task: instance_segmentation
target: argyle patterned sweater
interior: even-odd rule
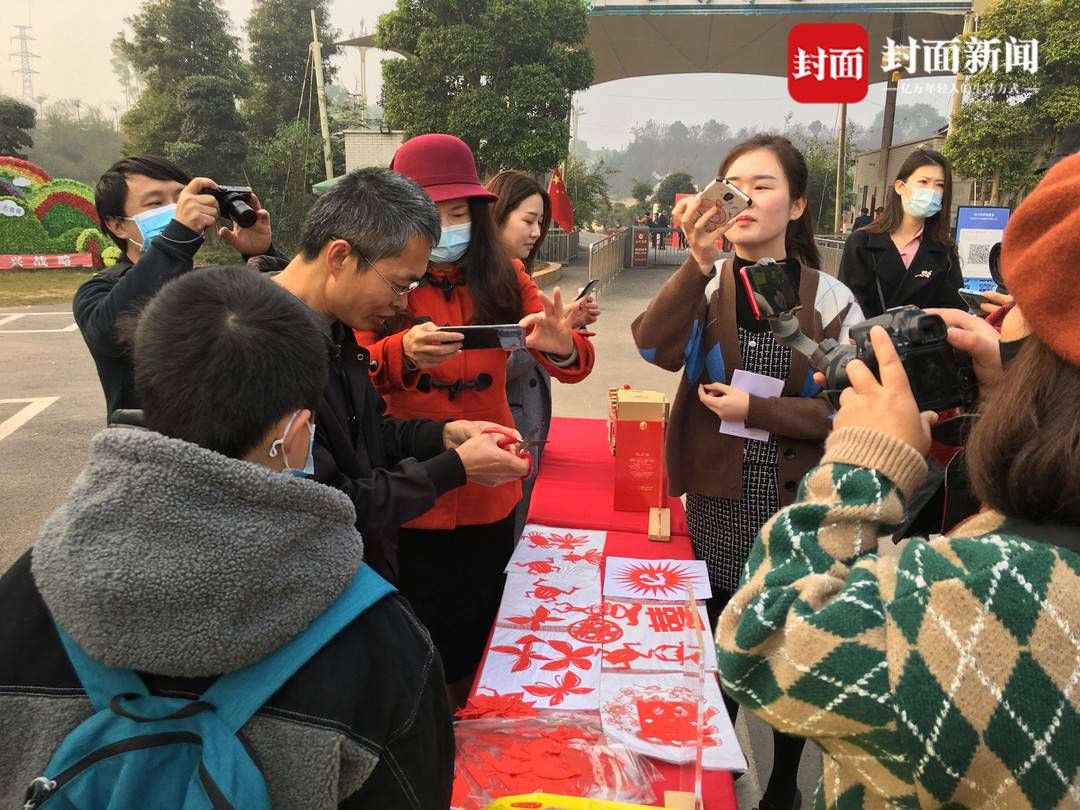
[[[803,478],[797,503],[778,512],[760,532],[748,561],[742,586],[721,616],[716,639],[722,680],[733,697],[773,727],[815,740],[823,750],[823,773],[814,808],[1037,808],[1080,807],[1080,532],[1014,523],[993,512],[979,514],[946,539],[909,541],[897,557],[878,557],[876,539],[901,522],[904,501],[923,480],[927,466],[914,449],[882,433],[862,428],[842,428],[829,437],[822,463]],[[1057,545],[1038,541],[1053,536]]]

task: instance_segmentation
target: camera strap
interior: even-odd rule
[[[872,270],[878,295],[882,313],[886,312],[887,308],[884,297],[883,290],[877,270],[879,259],[878,253],[875,250],[874,255],[874,261]]]

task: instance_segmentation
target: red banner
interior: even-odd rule
[[[93,259],[91,253],[78,253],[74,254],[46,255],[0,255],[0,270],[12,270],[63,269],[75,267],[93,268]]]

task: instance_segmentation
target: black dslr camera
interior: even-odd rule
[[[887,331],[903,364],[912,392],[920,410],[939,411],[972,405],[977,397],[977,383],[970,357],[947,343],[947,326],[939,316],[927,313],[914,306],[896,307],[851,328],[852,345],[830,339],[817,343],[801,332],[794,313],[800,306],[783,268],[770,259],[763,259],[756,265],[742,269],[741,277],[758,319],[767,320],[776,338],[807,357],[814,368],[825,375],[827,389],[834,406],[838,405],[839,392],[850,385],[846,369],[851,360],[860,359],[880,379],[877,362],[869,334],[872,326],[881,326]]]
[[[219,185],[217,189],[206,189],[206,193],[214,196],[219,206],[222,217],[227,218],[235,222],[243,228],[249,228],[255,225],[257,221],[257,213],[250,205],[253,192],[251,187]]]

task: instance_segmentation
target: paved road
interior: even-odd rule
[[[105,407],[92,361],[70,315],[70,306],[48,305],[35,307],[0,309],[0,573],[31,544],[43,520],[60,503],[85,462],[88,439],[104,425]],[[648,365],[638,356],[628,327],[674,268],[656,268],[645,270],[625,270],[600,300],[603,316],[594,327],[597,362],[593,373],[578,385],[553,385],[555,415],[603,418],[607,416],[607,389],[627,384],[664,391],[673,399],[679,377]],[[759,774],[771,768],[771,735],[759,721],[746,719],[743,714],[736,725],[752,768],[738,783],[740,807],[752,807],[760,795]],[[807,806],[820,769],[816,748],[807,746],[799,781]],[[588,275],[585,266],[566,267],[560,285],[569,291],[581,287]]]

